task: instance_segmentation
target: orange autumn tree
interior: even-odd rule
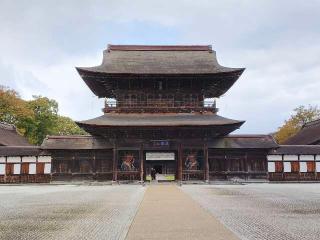
[[[309,105],[308,107],[302,106],[300,106],[294,109],[294,113],[291,115],[289,119],[285,121],[283,125],[282,125],[274,135],[274,136],[276,140],[279,144],[282,144],[288,139],[292,136],[296,134],[302,127],[306,123],[317,119],[320,118],[320,110],[317,106],[313,106]]]

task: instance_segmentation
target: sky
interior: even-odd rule
[[[272,133],[292,114],[293,109],[301,105],[320,105],[320,0],[258,0],[225,0],[221,1],[205,0],[165,0],[157,1],[143,0],[91,1],[75,0],[51,0],[42,1],[26,0],[12,1],[0,0],[0,84],[17,90],[24,99],[31,99],[33,95],[40,95],[55,99],[59,104],[59,113],[75,120],[85,120],[102,115],[103,99],[98,99],[88,88],[75,70],[75,66],[86,67],[99,65],[102,60],[102,51],[107,48],[107,44],[151,44],[155,45],[168,44],[174,45],[179,44],[211,44],[221,65],[229,67],[246,67],[245,72],[229,91],[217,101],[220,116],[247,121],[236,133]]]

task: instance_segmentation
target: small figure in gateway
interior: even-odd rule
[[[152,166],[151,171],[151,180],[156,180],[156,171]]]

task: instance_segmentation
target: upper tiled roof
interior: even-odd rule
[[[320,119],[317,120],[313,121],[312,121],[304,125],[300,131],[295,135],[288,139],[285,143],[287,145],[303,145],[320,144]]]
[[[104,51],[102,64],[100,66],[92,67],[78,67],[77,69],[81,75],[85,72],[82,71],[101,73],[118,74],[210,74],[234,72],[239,72],[239,76],[243,72],[244,68],[230,68],[221,66],[217,60],[215,51],[212,50],[211,45],[198,46],[186,46],[182,45],[172,46],[157,46],[135,45],[109,45],[107,50]]]

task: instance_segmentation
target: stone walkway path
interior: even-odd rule
[[[150,185],[147,189],[143,200],[126,237],[127,240],[136,239],[134,240],[141,239],[173,239],[177,240],[181,239],[218,240],[227,239],[229,240],[238,239],[235,235],[216,219],[202,208],[193,200],[176,186],[172,185]]]

